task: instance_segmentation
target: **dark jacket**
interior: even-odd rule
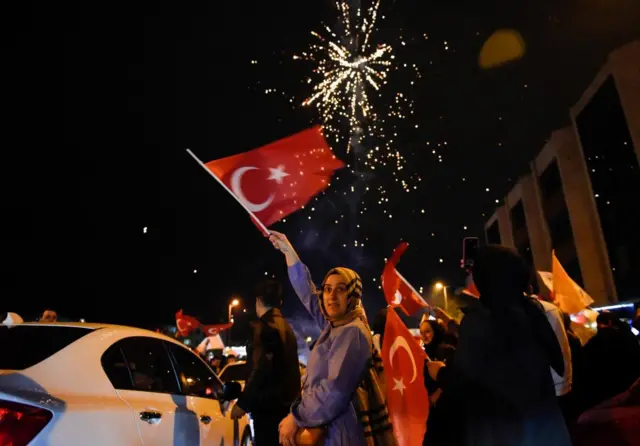
[[[300,396],[301,382],[296,338],[291,328],[278,309],[271,309],[256,322],[252,324],[253,332],[253,342],[248,346],[247,353],[248,362],[251,372],[242,394],[237,402],[238,406],[254,415],[262,412],[271,413],[275,410],[288,409],[295,400]]]
[[[455,413],[455,430],[453,424],[447,427],[450,437],[443,444],[450,446],[567,446],[571,444],[564,420],[559,408],[549,367],[555,363],[557,367],[563,366],[562,355],[547,351],[543,341],[537,338],[534,326],[537,322],[521,307],[512,307],[509,321],[511,332],[505,333],[502,328],[505,320],[487,308],[478,308],[468,312],[462,321],[458,347],[452,360],[438,373],[437,382],[444,391],[438,406],[447,402],[449,413]],[[549,324],[549,334],[543,339],[551,339],[553,332]],[[545,317],[540,308],[540,320]],[[559,360],[551,360],[552,356],[559,356]]]

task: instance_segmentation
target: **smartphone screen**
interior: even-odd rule
[[[478,252],[479,246],[479,239],[476,237],[467,237],[463,239],[463,258],[462,265],[464,269],[470,269],[473,265]]]

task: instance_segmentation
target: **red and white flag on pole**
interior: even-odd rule
[[[249,214],[254,222],[264,234],[268,234],[267,227],[303,207],[314,196],[328,187],[333,172],[344,167],[344,163],[335,157],[321,132],[320,127],[314,127],[259,148],[236,155],[203,163],[188,149],[189,154],[215,177],[226,190],[231,193]]]
[[[230,322],[222,324],[206,325],[202,324],[197,318],[183,313],[182,309],[176,313],[176,327],[181,336],[188,336],[194,329],[200,328],[205,335],[206,336],[214,336],[232,327],[234,323]]]
[[[386,263],[381,277],[384,294],[389,305],[399,307],[406,315],[410,316],[422,309],[429,306],[419,293],[413,287],[397,270],[396,266],[408,246],[408,242],[402,242],[394,250],[391,257]]]
[[[429,406],[428,393],[424,383],[424,370],[426,354],[416,341],[398,315],[394,309],[388,309],[381,354],[386,378],[387,404],[395,435],[399,446],[410,446],[421,445],[426,431],[426,423],[429,412]]]
[[[185,337],[189,335],[192,331],[201,326],[200,322],[194,317],[184,314],[182,309],[175,314],[176,320],[176,328],[180,335]]]
[[[232,327],[234,323],[230,322],[228,323],[222,324],[208,325],[204,325],[200,328],[202,328],[202,332],[208,337],[209,336],[215,336],[228,329]]]

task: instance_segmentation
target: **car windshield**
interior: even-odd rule
[[[17,325],[12,327],[0,326],[0,349],[2,353],[0,357],[0,370],[23,370],[38,364],[94,330],[89,328],[49,325]]]

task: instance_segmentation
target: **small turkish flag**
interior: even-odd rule
[[[203,333],[204,332],[205,336],[213,336],[217,335],[221,332],[230,328],[234,324],[232,323],[224,323],[226,324],[208,325],[203,325],[202,328]]]
[[[472,275],[470,275],[466,278],[466,282],[464,290],[463,288],[463,293],[475,298],[479,298],[480,294],[477,288],[473,279]]]
[[[178,331],[181,336],[188,336],[190,332],[197,328],[201,325],[199,321],[195,318],[191,316],[185,315],[181,308],[176,314],[176,327]]]
[[[406,315],[410,316],[422,309],[429,306],[422,297],[398,271],[395,267],[408,246],[408,242],[403,242],[394,249],[391,257],[386,263],[381,277],[384,294],[389,305],[394,306],[398,306]]]
[[[390,309],[387,313],[386,323],[381,354],[385,371],[388,409],[397,441],[399,446],[413,446],[422,444],[426,429],[426,423],[429,412],[428,394],[424,382],[424,369],[426,354],[413,337],[394,309]]]
[[[208,162],[204,165],[228,187],[240,203],[263,224],[267,227],[301,208],[314,196],[326,188],[334,171],[344,167],[344,163],[335,157],[331,151],[319,127],[314,127],[262,147],[237,155]]]

